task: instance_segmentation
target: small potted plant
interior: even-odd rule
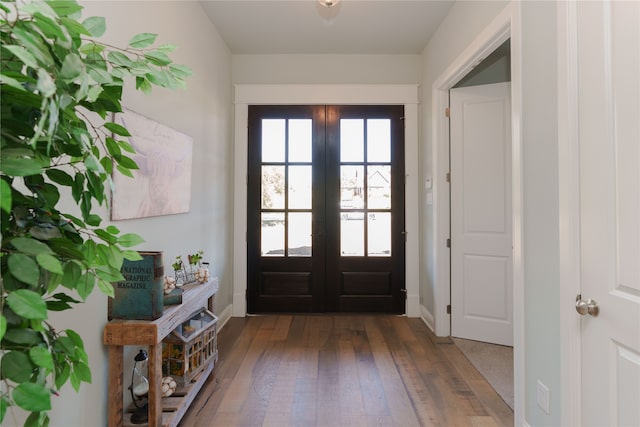
[[[196,253],[188,256],[191,267],[191,271],[193,274],[196,281],[201,284],[206,283],[209,279],[208,263],[203,263],[202,260],[205,251],[201,250]],[[193,269],[197,264],[197,267],[194,273]]]

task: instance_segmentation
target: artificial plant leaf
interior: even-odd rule
[[[116,123],[111,122],[107,122],[103,126],[112,132],[117,135],[128,137],[132,136],[126,128]]]
[[[128,233],[120,236],[117,241],[121,246],[126,247],[132,247],[144,243],[144,239],[138,235],[133,233]]]
[[[153,64],[159,66],[165,66],[171,64],[171,60],[165,52],[157,50],[152,51],[144,53],[145,58],[149,60]]]
[[[24,253],[29,255],[50,254],[54,253],[49,246],[35,239],[27,237],[18,237],[11,240],[11,244],[18,250]]]
[[[37,263],[43,268],[48,271],[56,274],[63,275],[63,271],[62,266],[59,260],[53,256],[49,254],[40,254],[36,256]]]
[[[0,209],[7,213],[11,213],[12,201],[12,197],[11,188],[9,184],[4,180],[0,179]]]
[[[1,425],[3,421],[6,414],[7,409],[8,405],[7,399],[5,395],[1,395],[0,398],[0,423]]]
[[[44,69],[40,68],[37,74],[38,75],[37,88],[40,93],[43,97],[48,98],[55,94],[56,90],[56,86],[55,82],[51,76]]]
[[[49,240],[55,238],[60,238],[62,235],[58,228],[50,224],[44,223],[34,226],[29,229],[29,233],[35,238],[41,240]]]
[[[38,366],[52,371],[54,367],[53,359],[51,354],[47,348],[40,346],[31,347],[29,351],[29,356],[31,360],[34,364]]]
[[[47,314],[46,303],[38,293],[27,289],[20,289],[9,293],[6,299],[8,305],[16,314],[27,319],[47,319]]]
[[[44,387],[42,384],[27,382],[23,382],[15,388],[12,394],[13,399],[17,406],[27,411],[35,412],[48,411],[51,409],[51,400],[50,402],[51,393],[48,388]]]
[[[126,250],[122,252],[124,258],[130,261],[138,261],[143,259],[139,252],[138,251],[130,250]]]
[[[37,264],[33,258],[21,253],[14,253],[9,255],[7,263],[9,272],[17,279],[34,287],[38,285],[39,275],[39,269]]]
[[[136,34],[129,42],[128,45],[133,48],[138,49],[145,48],[152,45],[155,41],[157,37],[157,34],[147,33]]]
[[[83,21],[83,26],[85,27],[92,37],[96,37],[97,38],[103,36],[106,31],[106,21],[104,17],[90,17]]]
[[[37,345],[42,343],[43,341],[42,337],[40,333],[32,329],[22,328],[12,328],[8,329],[5,335],[5,340],[16,344],[25,345]]]
[[[18,383],[29,381],[33,373],[33,366],[26,354],[20,351],[10,351],[5,353],[0,361],[0,369],[3,377],[15,382]]]
[[[169,69],[176,77],[183,78],[190,76],[193,73],[190,67],[184,65],[178,64],[169,64]]]
[[[85,274],[81,276],[76,286],[76,290],[83,301],[90,295],[94,288],[96,279],[92,274]]]
[[[41,166],[39,161],[33,158],[22,157],[20,158],[5,158],[3,157],[0,163],[0,168],[7,176],[27,176],[36,175],[41,173]]]
[[[80,76],[83,72],[84,68],[84,64],[80,57],[76,54],[71,53],[71,54],[66,55],[63,61],[62,66],[59,77],[64,81],[68,83],[73,81]]]
[[[58,169],[48,169],[46,172],[47,176],[54,182],[61,185],[68,186],[73,186],[74,181],[72,177],[66,172],[62,170]]]
[[[102,293],[108,296],[113,298],[115,295],[114,289],[112,284],[108,281],[99,278],[98,281],[98,287]]]
[[[74,370],[76,374],[80,380],[87,383],[91,383],[92,381],[92,377],[91,372],[88,366],[83,362],[79,362],[74,364]]]
[[[2,47],[10,52],[14,55],[28,67],[30,67],[34,69],[38,69],[38,64],[36,60],[32,54],[28,50],[22,46],[14,45],[3,45]]]
[[[0,342],[2,341],[5,335],[7,328],[7,321],[4,315],[2,314],[0,314]]]

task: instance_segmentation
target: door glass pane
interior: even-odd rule
[[[289,162],[312,162],[312,119],[289,119]]]
[[[288,232],[288,238],[289,242],[288,247],[288,255],[292,257],[299,256],[312,256],[312,244],[311,239],[312,229],[311,212],[297,212],[295,213],[289,213]]]
[[[284,162],[285,158],[285,119],[262,119],[262,162]]]
[[[312,166],[288,166],[289,174],[289,200],[289,209],[311,209],[312,205]]]
[[[284,256],[284,223],[285,217],[284,212],[263,212],[261,215],[261,256]]]
[[[364,161],[364,119],[340,119],[340,162],[360,162]]]
[[[390,166],[369,166],[367,170],[368,172],[368,209],[391,209],[391,170]]]
[[[341,256],[364,256],[364,224],[362,212],[357,214],[351,214],[341,217],[340,228]]]
[[[391,256],[391,212],[376,212],[368,214],[368,256]]]
[[[391,144],[390,121],[389,119],[369,119],[367,122],[367,162],[391,162]]]
[[[262,209],[284,209],[284,200],[285,179],[284,174],[285,170],[284,166],[274,166],[262,165],[262,184],[261,195],[262,199],[261,203]]]
[[[341,166],[340,197],[340,205],[341,209],[364,209],[364,204],[363,190],[364,184],[364,166]],[[342,211],[341,215],[345,213]]]

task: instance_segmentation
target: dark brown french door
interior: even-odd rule
[[[248,313],[287,312],[371,312],[404,313],[405,294],[404,265],[405,261],[404,214],[404,130],[402,106],[249,106],[247,247],[248,251]]]

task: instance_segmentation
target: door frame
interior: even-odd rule
[[[450,315],[445,311],[451,300],[450,273],[451,258],[447,240],[450,236],[450,187],[445,175],[449,172],[449,120],[443,112],[449,107],[449,90],[464,76],[505,41],[510,38],[511,42],[512,174],[513,280],[514,369],[514,425],[524,425],[525,378],[524,373],[524,345],[525,341],[524,316],[523,224],[523,185],[522,128],[521,120],[522,110],[522,61],[521,6],[519,2],[513,1],[487,26],[445,70],[435,81],[432,86],[432,124],[433,193],[434,201],[433,220],[435,281],[433,318],[436,336],[450,336]]]
[[[420,317],[419,286],[419,256],[420,252],[419,225],[420,206],[418,199],[415,195],[419,194],[418,117],[418,85],[234,85],[235,132],[233,186],[234,186],[233,277],[232,317],[244,317],[247,313],[246,291],[247,287],[247,247],[246,243],[247,211],[248,106],[257,104],[278,105],[345,105],[352,104],[365,105],[402,104],[405,109],[405,220],[406,233],[405,282],[407,294],[405,312],[408,317]]]
[[[581,358],[581,320],[574,310],[576,297],[580,292],[580,173],[578,114],[577,22],[577,4],[573,2],[559,2],[557,6],[558,62],[558,147],[559,224],[560,324],[560,382],[564,385],[560,393],[560,400],[562,409],[561,418],[562,425],[582,425]]]

